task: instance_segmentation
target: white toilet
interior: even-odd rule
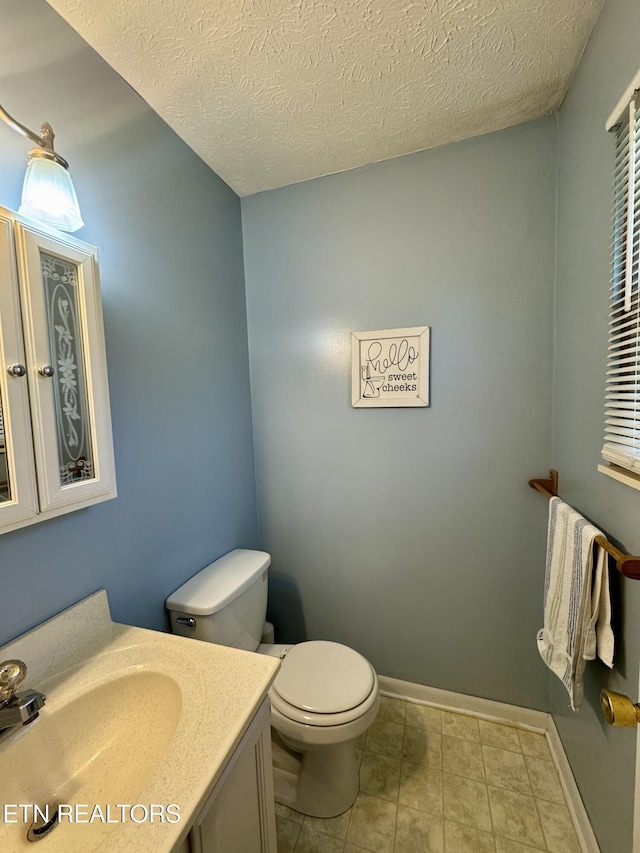
[[[333,817],[349,809],[358,794],[358,771],[355,754],[355,741],[373,722],[378,711],[379,693],[376,673],[366,659],[349,647],[329,641],[310,641],[291,646],[261,645],[267,602],[267,570],[271,560],[266,552],[236,549],[203,569],[172,594],[166,601],[174,633],[224,645],[282,657],[281,667],[270,690],[275,796],[276,800],[302,813],[317,817]]]

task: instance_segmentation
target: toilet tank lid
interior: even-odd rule
[[[210,615],[219,611],[249,587],[270,564],[271,560],[269,553],[253,550],[237,549],[232,551],[205,567],[168,597],[166,601],[166,609],[196,615]]]

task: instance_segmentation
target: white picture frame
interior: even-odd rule
[[[430,326],[415,327],[359,332],[352,332],[352,406],[359,408],[399,407],[429,407],[429,356]]]

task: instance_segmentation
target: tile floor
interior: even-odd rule
[[[503,853],[532,853],[539,850],[554,853],[577,853],[581,851],[545,737],[525,730],[383,696],[378,717],[357,746],[360,759],[360,793],[352,809],[339,817],[326,820],[304,816],[277,804],[278,853]]]

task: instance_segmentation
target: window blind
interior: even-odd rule
[[[612,275],[610,295],[608,353],[605,404],[605,441],[602,452],[605,460],[640,474],[640,304],[639,281],[640,231],[640,92],[634,92],[625,115],[616,129],[615,150],[613,221],[612,230]]]

